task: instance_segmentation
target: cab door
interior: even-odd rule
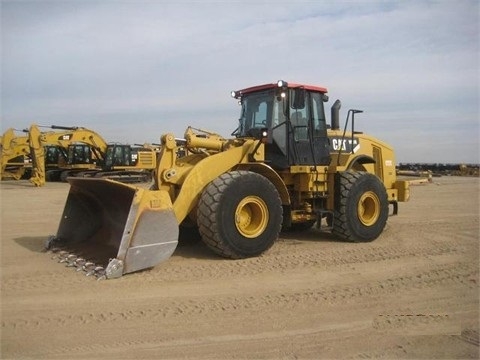
[[[329,152],[329,148],[323,102],[323,94],[316,92],[308,92],[300,88],[291,90],[289,113],[289,161],[290,165],[328,165],[330,160]],[[297,95],[297,91],[303,91],[304,95]]]

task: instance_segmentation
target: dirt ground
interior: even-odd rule
[[[283,234],[271,250],[257,258],[242,260],[226,260],[213,255],[202,243],[191,241],[181,244],[169,260],[150,270],[127,275],[117,280],[97,281],[51,259],[52,255],[42,251],[45,239],[56,232],[69,188],[65,183],[49,183],[43,188],[34,188],[26,181],[4,181],[0,183],[1,212],[1,359],[274,359],[423,358],[479,358],[479,178],[442,177],[429,184],[411,186],[411,202],[400,204],[398,216],[390,217],[385,232],[372,243],[357,244],[341,242],[315,228],[302,233]]]

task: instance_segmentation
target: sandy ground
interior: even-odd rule
[[[283,234],[273,248],[261,257],[238,261],[222,259],[214,255],[200,242],[190,241],[182,244],[168,261],[150,270],[134,273],[115,280],[97,281],[55,261],[41,249],[45,239],[56,232],[69,188],[69,184],[49,183],[43,188],[34,188],[26,181],[1,181],[1,359],[43,358],[48,359],[213,359],[426,358],[479,358],[479,178],[442,177],[434,179],[434,183],[412,186],[411,201],[400,205],[399,215],[389,219],[385,232],[375,242],[363,244],[344,243],[314,229],[301,233]]]

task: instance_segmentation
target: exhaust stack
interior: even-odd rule
[[[339,130],[340,128],[339,115],[339,111],[341,107],[341,101],[337,99],[331,108],[331,129],[334,130]]]

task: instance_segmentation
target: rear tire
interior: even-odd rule
[[[202,239],[206,245],[216,253],[222,256],[236,259],[257,256],[269,249],[278,237],[282,223],[282,206],[278,192],[271,182],[263,176],[252,172],[244,171],[233,171],[221,175],[213,181],[204,189],[199,202],[197,212],[197,221]]]
[[[388,199],[385,187],[378,177],[370,173],[350,171],[337,173],[335,193],[335,220],[333,224],[333,233],[344,240],[356,242],[367,242],[372,241],[378,237],[382,232],[385,226],[388,216]]]

